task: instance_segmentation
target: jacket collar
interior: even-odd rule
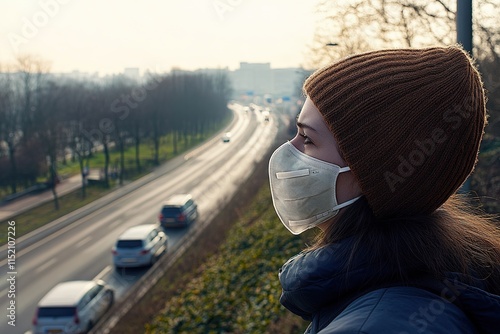
[[[346,263],[352,246],[352,239],[345,239],[335,244],[331,244],[313,251],[303,252],[288,260],[282,267],[279,273],[279,277],[282,287],[282,294],[280,299],[281,304],[294,313],[310,321],[316,316],[325,319],[332,319],[337,315],[352,301],[366,292],[385,286],[403,285],[394,280],[384,268],[377,267],[363,260],[368,258],[368,250],[361,248],[347,269]],[[472,282],[459,275],[450,273],[444,281],[423,277],[411,282],[410,285],[428,290],[442,296],[445,290],[450,292],[449,300],[461,308],[474,323],[486,333],[493,333],[497,330],[499,322],[498,317],[500,313],[500,296],[492,294],[486,291],[483,281],[477,280]],[[418,273],[418,268],[407,268],[409,272]]]

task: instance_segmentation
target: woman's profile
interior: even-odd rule
[[[481,77],[471,57],[459,46],[418,49],[400,49],[380,50],[354,55],[322,68],[311,75],[304,84],[306,100],[297,120],[297,135],[274,152],[269,161],[270,184],[274,207],[282,223],[294,235],[318,226],[322,231],[314,244],[285,263],[278,274],[283,289],[280,301],[287,309],[311,322],[307,333],[496,333],[500,330],[500,230],[493,219],[475,210],[467,200],[456,194],[475,167],[486,121],[486,98]]]

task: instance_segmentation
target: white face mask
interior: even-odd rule
[[[284,226],[293,234],[299,234],[328,220],[336,215],[340,209],[355,202],[360,196],[338,205],[336,195],[336,182],[339,174],[350,170],[349,167],[341,167],[309,156],[301,152],[290,142],[286,142],[273,153],[269,161],[269,171],[270,185],[273,203],[276,212]]]

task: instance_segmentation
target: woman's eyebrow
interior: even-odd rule
[[[311,126],[307,124],[297,121],[296,124],[298,128],[303,129],[308,129],[317,133],[318,131]]]

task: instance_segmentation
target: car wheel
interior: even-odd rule
[[[108,308],[109,310],[112,306],[114,302],[114,293],[112,291],[108,291],[107,294],[108,294],[109,302]]]
[[[93,325],[92,321],[89,321],[87,325],[86,333],[87,332],[88,332],[92,329]]]

